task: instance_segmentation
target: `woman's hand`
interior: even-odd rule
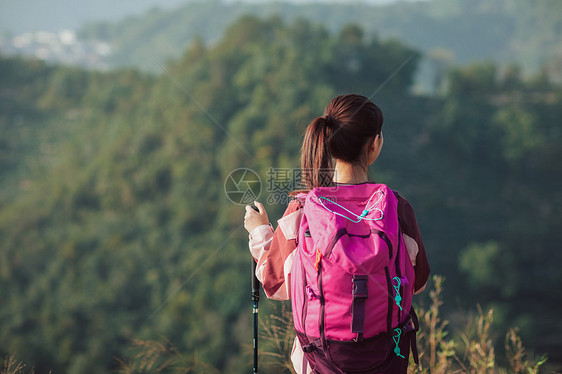
[[[262,204],[256,201],[254,201],[255,206],[258,208],[259,212],[255,211],[251,206],[247,205],[246,208],[246,212],[244,218],[244,226],[246,230],[250,233],[253,229],[262,225],[268,225],[269,223],[268,217],[266,212]]]

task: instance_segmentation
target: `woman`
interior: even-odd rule
[[[292,299],[293,317],[297,334],[291,357],[297,373],[406,373],[411,345],[415,353],[415,313],[410,312],[412,295],[424,289],[430,271],[424,247],[413,210],[408,201],[384,185],[368,181],[367,168],[378,158],[383,146],[383,117],[381,109],[364,96],[351,94],[335,97],[327,107],[323,116],[315,118],[306,129],[301,155],[302,179],[308,190],[295,192],[276,230],[271,227],[263,205],[255,201],[258,211],[246,206],[245,227],[250,235],[250,250],[257,263],[256,274],[269,298],[281,300]]]

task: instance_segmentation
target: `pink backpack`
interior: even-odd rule
[[[294,326],[306,357],[317,373],[393,373],[406,372],[411,344],[416,363],[415,335],[418,328],[417,317],[411,308],[414,282],[414,271],[401,234],[397,207],[398,200],[394,192],[384,184],[366,184],[330,187],[320,187],[298,196],[301,200],[305,199],[296,252],[291,273],[291,295]]]

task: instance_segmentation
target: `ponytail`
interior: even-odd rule
[[[355,94],[336,96],[325,109],[325,116],[315,118],[306,129],[301,152],[301,166],[302,170],[301,181],[308,190],[316,187],[333,186],[334,158],[348,163],[362,165],[366,145],[381,133],[383,121],[382,111],[367,97]]]
[[[330,155],[328,143],[333,131],[335,120],[329,116],[324,117],[318,117],[311,122],[307,128],[305,134],[302,147],[301,160],[302,175],[301,180],[305,184],[306,188],[311,189],[315,187],[328,186],[333,186],[333,167],[332,156]]]

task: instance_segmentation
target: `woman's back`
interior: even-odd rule
[[[383,145],[382,126],[383,120],[382,111],[366,97],[359,95],[343,95],[332,99],[323,116],[315,118],[306,129],[302,147],[301,162],[302,181],[308,190],[296,193],[297,199],[290,203],[283,217],[278,220],[278,228],[273,232],[262,204],[256,202],[259,212],[247,207],[244,225],[250,233],[250,250],[257,262],[256,274],[269,298],[292,300],[294,325],[297,336],[292,357],[296,373],[406,373],[411,346],[416,359],[415,338],[417,319],[411,307],[412,293],[423,290],[429,274],[429,266],[413,210],[407,201],[385,185],[368,182],[368,167],[378,158]]]

